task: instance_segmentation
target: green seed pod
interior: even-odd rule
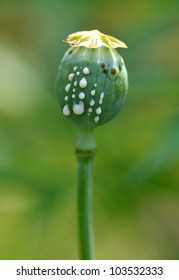
[[[90,31],[78,32],[68,36],[65,42],[69,43],[72,47],[66,52],[58,69],[56,84],[56,90],[59,104],[65,117],[69,119],[82,129],[88,129],[90,130],[111,120],[117,113],[123,104],[127,93],[128,81],[127,71],[123,59],[115,49],[116,48],[121,47],[126,48],[127,46],[122,42],[110,36],[105,35],[96,30]]]

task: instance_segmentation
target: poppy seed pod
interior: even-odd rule
[[[103,34],[96,30],[91,31],[84,31],[75,33],[68,36],[64,41],[70,44],[71,46],[65,54],[59,67],[57,75],[56,86],[56,90],[58,101],[64,116],[73,122],[79,127],[83,129],[92,129],[109,121],[115,116],[123,104],[127,93],[128,81],[127,71],[123,59],[115,49],[116,48],[121,47],[126,48],[127,46],[122,42],[110,36]]]

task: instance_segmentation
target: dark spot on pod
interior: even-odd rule
[[[105,64],[103,62],[100,66],[102,67],[100,68],[104,68],[105,66]]]
[[[70,52],[69,50],[69,55],[73,53],[73,50],[71,50]]]
[[[103,69],[103,73],[106,74],[108,73],[108,70],[107,69]]]
[[[111,69],[111,74],[114,75],[116,75],[116,69],[114,68]]]
[[[118,65],[119,72],[120,71],[122,70],[122,66],[120,65]]]

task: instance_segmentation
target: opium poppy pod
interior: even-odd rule
[[[110,36],[103,34],[96,30],[91,31],[84,31],[75,33],[68,36],[64,41],[71,45],[70,49],[65,54],[59,67],[56,82],[56,90],[59,104],[62,110],[64,116],[73,122],[82,129],[92,129],[109,121],[115,116],[123,104],[127,93],[128,81],[127,71],[123,59],[116,50],[116,48],[121,47],[126,48],[127,46],[122,42]]]
[[[64,116],[78,126],[79,132],[75,147],[77,159],[77,176],[78,218],[79,246],[80,258],[84,260],[94,259],[93,229],[92,216],[92,161],[94,157],[96,149],[96,143],[93,134],[94,128],[111,120],[117,113],[123,104],[127,93],[128,84],[128,80],[126,68],[123,59],[115,49],[119,47],[127,48],[124,43],[110,36],[103,34],[96,30],[91,31],[84,31],[75,33],[68,36],[64,41],[71,45],[70,49],[66,52],[59,66],[56,83],[56,90],[59,104]]]

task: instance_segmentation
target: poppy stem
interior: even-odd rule
[[[80,258],[83,260],[90,260],[94,259],[93,229],[92,214],[92,163],[95,152],[95,143],[91,132],[88,131],[84,132],[80,132],[80,134],[77,143],[76,156],[77,154],[77,200],[78,216],[79,238],[79,246]]]

